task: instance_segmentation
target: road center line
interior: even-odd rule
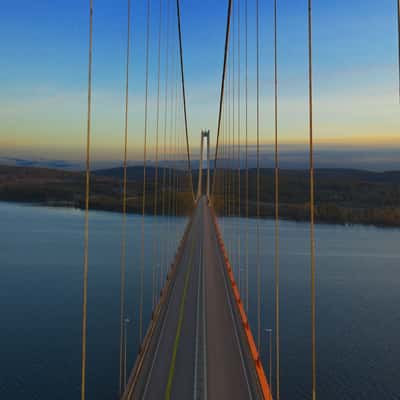
[[[175,285],[177,277],[175,276],[173,283],[173,287],[171,287],[170,298],[169,298],[167,303],[166,304],[166,309],[163,321],[162,322],[161,330],[159,335],[155,351],[148,376],[146,382],[145,388],[143,394],[143,398],[146,398],[147,391],[150,383],[153,370],[155,363],[157,359],[160,345],[164,334],[164,330],[168,317],[170,310],[170,306],[172,299],[173,294],[173,290],[175,287]],[[186,259],[187,255],[185,253],[181,261],[182,263],[182,260]],[[131,392],[129,392],[128,397],[130,400],[131,396]],[[190,232],[190,237],[194,236]]]
[[[178,322],[176,335],[175,337],[173,350],[169,372],[167,385],[165,395],[165,400],[170,400],[171,398],[172,385],[175,369],[176,359],[183,322],[184,315],[184,311],[186,300],[189,283],[189,280],[193,266],[192,262],[194,245],[195,240],[192,237],[192,243],[190,253],[189,263],[189,267],[186,273],[185,280],[184,288],[179,310],[179,318]]]

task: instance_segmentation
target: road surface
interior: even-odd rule
[[[163,302],[144,356],[129,380],[123,400],[135,399],[152,400],[168,399],[185,400],[191,399],[232,400],[258,399],[262,397],[246,340],[234,299],[221,252],[218,244],[210,210],[206,198],[202,197],[199,201],[192,220],[175,273],[172,277],[168,294]]]

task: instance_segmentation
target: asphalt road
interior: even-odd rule
[[[195,399],[242,400],[259,398],[257,379],[251,366],[250,356],[226,274],[222,256],[218,245],[210,211],[203,196],[197,206],[182,254],[169,294],[158,319],[139,373],[130,379],[123,399],[142,399],[146,400],[173,399],[181,400]]]

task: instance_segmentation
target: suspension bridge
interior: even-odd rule
[[[261,319],[261,269],[264,262],[261,256],[262,235],[258,221],[261,216],[261,188],[260,166],[260,23],[259,0],[228,0],[220,93],[214,157],[210,154],[211,133],[208,129],[200,133],[200,154],[198,168],[194,168],[190,150],[184,66],[183,38],[179,0],[148,1],[144,36],[145,58],[143,127],[143,173],[141,190],[131,195],[129,187],[128,171],[129,109],[129,75],[131,59],[131,0],[127,1],[127,29],[124,149],[121,206],[122,216],[120,319],[120,344],[118,398],[123,400],[140,399],[280,399],[279,189],[277,0],[273,0],[274,32],[274,184],[275,254],[273,265],[275,277],[274,288],[274,341],[268,345],[269,361],[263,364],[260,354],[263,329]],[[309,192],[308,204],[310,225],[310,398],[316,400],[316,335],[314,205],[312,22],[312,2],[308,0]],[[140,205],[143,219],[141,227],[141,253],[132,261],[140,270],[136,309],[132,317],[138,338],[138,344],[133,351],[137,356],[133,365],[129,366],[127,360],[128,347],[126,289],[126,213],[131,204]],[[90,0],[90,22],[86,169],[85,236],[82,336],[82,373],[81,400],[86,399],[86,352],[89,255],[90,162],[92,95],[93,0]],[[251,325],[249,318],[249,287],[248,234],[238,227],[234,241],[224,243],[224,229],[220,228],[220,218],[235,216],[248,221],[250,207],[255,208],[257,224],[257,258],[255,263],[257,301],[254,305],[257,317]],[[144,220],[147,215],[158,217],[187,215],[186,226],[173,260],[166,260],[165,246],[176,246],[167,236],[163,243],[153,242],[152,232],[147,232]],[[255,44],[255,109],[251,118],[249,107],[249,43]],[[250,172],[249,151],[249,118],[255,119],[256,157],[255,174]],[[155,102],[150,101],[151,60],[150,51],[153,35],[155,39]],[[147,258],[151,259],[151,287],[144,288]],[[145,291],[151,291],[151,315],[146,319]],[[204,140],[207,140],[207,166],[203,175]],[[254,20],[250,20],[248,11],[249,2],[255,7]],[[249,35],[249,25],[255,26],[255,38]],[[242,263],[241,250],[247,260]]]

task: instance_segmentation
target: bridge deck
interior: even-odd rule
[[[147,337],[146,351],[138,361],[132,375],[129,380],[123,399],[219,399],[252,399],[263,398],[246,337],[230,284],[210,211],[204,196],[199,202],[186,237],[184,245],[167,293],[161,304],[151,332]]]

